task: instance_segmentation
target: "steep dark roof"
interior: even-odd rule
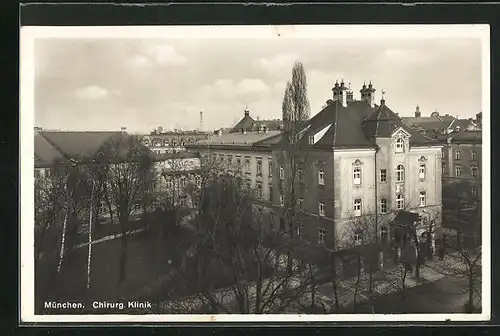
[[[113,137],[121,134],[121,132],[96,131],[94,132],[71,132],[56,131],[52,132],[40,132],[39,134],[49,143],[64,156],[70,158],[79,158],[83,157],[94,156],[104,143]]]
[[[299,145],[303,148],[313,147],[320,148],[328,147],[333,148],[373,148],[375,145],[374,137],[390,137],[395,130],[401,128],[410,134],[410,144],[414,146],[423,145],[431,145],[437,142],[412,129],[402,122],[401,118],[394,113],[385,103],[371,107],[365,100],[349,102],[347,106],[343,106],[340,101],[333,101],[325,107],[305,124],[303,133],[299,141]],[[313,144],[309,144],[309,136],[313,136],[322,130],[323,136]]]
[[[245,115],[233,128],[230,132],[232,133],[239,132],[243,129],[246,131],[253,129],[253,128],[255,121],[253,118],[248,115]]]
[[[307,129],[301,139],[301,145],[308,146],[309,137],[328,127],[323,137],[314,144],[309,146],[321,147],[324,146],[340,148],[372,147],[372,143],[365,137],[360,126],[363,120],[373,109],[366,101],[355,101],[350,103],[345,107],[338,101],[334,101],[313,117],[306,125]]]
[[[421,129],[427,131],[436,131],[440,132],[445,130],[453,125],[455,118],[451,116],[438,116],[436,117],[403,117],[402,121],[409,126],[415,129]]]
[[[454,132],[446,135],[442,135],[438,137],[438,140],[442,142],[446,142],[449,138],[450,140],[449,141],[453,143],[472,143],[481,144],[482,142],[482,132],[481,130],[469,131],[465,129],[462,129],[458,132]]]
[[[57,161],[64,161],[64,157],[60,151],[59,151],[46,140],[43,136],[39,134],[35,134],[34,139],[34,153],[35,159],[34,157],[35,162],[34,163],[35,167],[47,167],[51,165]]]
[[[363,123],[366,138],[372,139],[378,137],[388,138],[398,129],[402,129],[410,134],[410,145],[419,145],[432,144],[434,141],[416,131],[404,123],[400,117],[395,113],[382,101],[381,106],[380,106],[365,119]]]

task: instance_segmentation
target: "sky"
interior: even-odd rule
[[[382,88],[385,92],[386,105],[401,116],[412,116],[418,104],[424,117],[436,110],[443,114],[473,118],[481,109],[481,42],[479,38],[371,39],[301,38],[249,39],[245,38],[219,39],[215,36],[211,39],[107,38],[36,38],[35,43],[35,125],[43,128],[67,130],[119,130],[122,126],[133,132],[148,132],[161,126],[165,129],[196,129],[200,127],[200,111],[204,111],[202,129],[209,130],[232,126],[243,117],[246,106],[253,118],[268,119],[280,118],[284,88],[291,75],[293,63],[299,60],[305,66],[312,115],[316,114],[332,95],[331,89],[336,80],[350,82],[356,98],[364,81],[373,83],[376,90],[376,101],[380,101]]]

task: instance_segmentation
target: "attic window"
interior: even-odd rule
[[[404,152],[404,140],[402,138],[398,138],[396,141],[396,152],[399,153]]]
[[[309,144],[312,145],[316,142],[314,140],[314,136],[309,136]]]

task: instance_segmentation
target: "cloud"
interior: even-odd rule
[[[201,90],[201,95],[207,99],[223,99],[227,100],[245,98],[252,99],[256,97],[270,92],[270,87],[265,82],[260,79],[254,78],[245,78],[240,81],[235,81],[231,79],[219,79],[212,84],[203,86]]]
[[[150,59],[143,55],[135,55],[128,59],[128,64],[133,67],[147,67],[151,65]]]
[[[173,46],[167,45],[153,45],[146,48],[143,54],[137,54],[129,58],[127,62],[129,66],[142,68],[146,67],[150,67],[155,65],[164,66],[182,66],[188,63],[188,59],[178,53]]]
[[[104,98],[111,95],[120,96],[122,95],[122,92],[118,90],[109,90],[105,88],[95,85],[92,85],[79,89],[76,91],[76,95],[79,99],[84,100],[96,100]]]
[[[76,91],[76,94],[79,99],[86,100],[94,100],[101,99],[105,97],[109,94],[109,90],[98,86],[92,85],[83,88]]]
[[[150,49],[149,52],[150,54],[159,65],[166,66],[179,66],[187,64],[187,59],[183,56],[177,53],[173,46],[165,45],[160,46],[156,46]]]
[[[285,53],[281,54],[277,54],[270,57],[262,57],[257,60],[257,64],[269,71],[278,70],[285,68],[290,70],[290,74],[294,63],[300,59],[296,53]]]
[[[430,53],[424,52],[420,49],[420,50],[408,48],[389,48],[384,50],[378,58],[377,61],[388,64],[393,65],[401,64],[405,65],[422,64],[429,62],[431,55]]]

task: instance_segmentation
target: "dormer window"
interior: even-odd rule
[[[312,145],[315,143],[314,138],[314,136],[309,136],[309,144]]]
[[[400,153],[404,152],[404,140],[402,138],[398,138],[396,141],[396,153]]]

